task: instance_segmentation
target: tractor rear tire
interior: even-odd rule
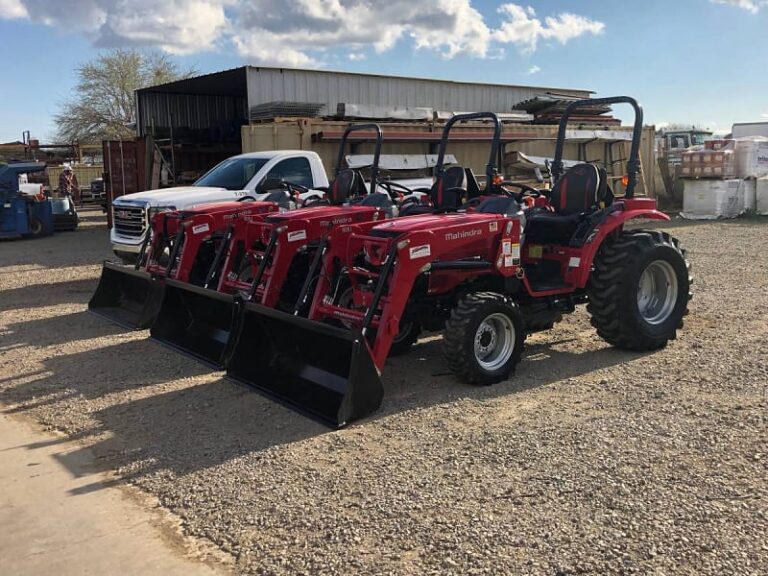
[[[677,331],[682,327],[690,295],[690,265],[678,240],[663,231],[623,231],[617,238],[605,240],[594,261],[594,268],[587,287],[588,301],[587,309],[591,317],[591,322],[600,337],[617,348],[638,351],[659,350],[676,337]]]
[[[481,292],[468,295],[461,299],[452,312],[443,332],[444,351],[449,367],[461,380],[474,385],[490,385],[507,379],[520,361],[526,335],[523,315],[519,307],[510,299],[500,294],[488,292]]]

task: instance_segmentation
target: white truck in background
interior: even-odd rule
[[[284,150],[241,154],[223,161],[190,186],[140,192],[117,197],[112,204],[112,226],[110,237],[114,253],[126,263],[134,263],[149,230],[150,216],[159,212],[187,209],[204,204],[227,201],[265,200],[276,188],[275,183],[287,182],[298,187],[300,191],[297,197],[288,199],[285,209],[309,205],[323,199],[329,184],[324,166],[318,154],[312,151]],[[431,175],[390,180],[393,186],[380,185],[376,191],[391,196],[400,196],[398,204],[421,203],[427,199],[433,180]],[[390,181],[382,176],[382,172],[405,175],[423,171],[431,172],[435,162],[434,155],[399,155],[381,155],[380,179]],[[358,170],[370,169],[372,155],[348,155],[345,160],[349,167]],[[447,155],[446,165],[457,162],[452,155]]]
[[[297,204],[304,205],[322,199],[329,184],[323,164],[317,153],[311,151],[284,150],[249,153],[235,156],[221,162],[190,186],[141,192],[118,197],[112,203],[112,226],[110,237],[114,253],[127,263],[135,261],[148,232],[151,215],[159,212],[188,209],[202,204],[231,201],[264,200],[275,188],[264,184],[279,181],[285,181],[300,187]]]

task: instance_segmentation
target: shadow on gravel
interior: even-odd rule
[[[70,303],[87,303],[98,282],[98,278],[87,278],[76,280],[43,284],[37,284],[16,288],[8,289],[0,291],[1,297],[0,302],[0,311],[6,311]]]
[[[4,385],[0,392],[0,403],[20,405],[13,412],[25,412],[31,409],[54,404],[70,397],[81,397],[89,400],[98,399],[111,394],[140,389],[163,383],[210,373],[210,369],[198,363],[175,357],[172,352],[159,348],[157,344],[147,339],[142,339],[115,344],[81,352],[57,356],[43,361],[43,369],[29,374],[19,374],[1,381]],[[28,379],[28,381],[14,385],[12,380]]]
[[[559,345],[579,339],[557,339],[557,334],[553,332],[550,340],[527,345],[521,362],[510,379],[492,386],[478,387],[465,384],[452,376],[445,365],[440,338],[417,344],[409,355],[388,360],[384,375],[385,396],[382,409],[370,417],[374,419],[416,409],[421,409],[462,399],[486,400],[501,397],[554,383],[565,379],[579,377],[594,371],[635,360],[648,354],[622,351],[606,345],[596,350],[583,350],[565,351],[558,349]]]
[[[121,478],[112,482],[137,481],[146,476],[170,474],[177,478],[243,457],[267,457],[269,449],[331,432],[328,428],[272,401],[253,390],[218,376],[196,385],[178,386],[181,380],[211,373],[209,368],[166,349],[149,339],[140,339],[42,360],[42,369],[0,382],[0,403],[17,405],[11,412],[23,413],[42,408],[58,414],[57,420],[67,421],[67,411],[86,411],[93,425],[69,437],[89,441],[102,471],[120,470]],[[636,359],[642,355],[621,352],[608,347],[585,351],[554,333],[529,345],[515,375],[510,380],[491,387],[471,387],[447,375],[439,338],[421,342],[409,355],[389,360],[384,379],[385,399],[381,410],[353,426],[363,427],[388,416],[439,406],[464,398],[483,400],[502,397]],[[77,325],[76,338],[97,337],[112,329],[108,324],[83,322],[81,312],[59,319],[61,326],[52,319],[38,323],[39,333],[64,332],[63,325]],[[111,483],[97,482],[78,491],[82,493],[107,487]],[[59,334],[50,334],[49,342],[59,339]],[[60,462],[68,467],[69,455]],[[157,391],[146,389],[159,384]]]
[[[8,345],[16,347],[20,345],[48,346],[58,344],[62,344],[125,333],[129,331],[85,310],[81,311],[45,318],[10,324],[5,327],[10,332],[3,336],[3,346]],[[4,348],[0,346],[0,352]]]

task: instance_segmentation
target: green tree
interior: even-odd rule
[[[54,117],[58,138],[64,142],[98,142],[104,139],[125,138],[131,137],[136,133],[132,127],[136,120],[134,90],[190,77],[197,72],[193,69],[180,71],[177,65],[163,54],[129,49],[116,49],[101,54],[93,60],[77,68],[78,83],[74,90],[75,96],[62,104],[60,112]]]

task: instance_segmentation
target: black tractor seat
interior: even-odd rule
[[[511,215],[516,215],[520,210],[520,205],[515,198],[507,196],[500,196],[496,197],[489,197],[483,200],[472,210],[477,213]]]
[[[467,198],[467,177],[466,170],[460,166],[451,166],[439,174],[430,191],[431,206],[419,204],[410,204],[402,209],[400,215],[405,216],[424,214],[428,214],[438,211],[456,210],[462,207],[464,202]]]
[[[572,166],[556,184],[550,195],[550,203],[554,211],[537,208],[528,210],[526,226],[526,243],[569,245],[581,223],[586,221],[592,213],[612,203],[614,197],[607,185],[607,176],[605,170],[592,164],[585,163]]]

